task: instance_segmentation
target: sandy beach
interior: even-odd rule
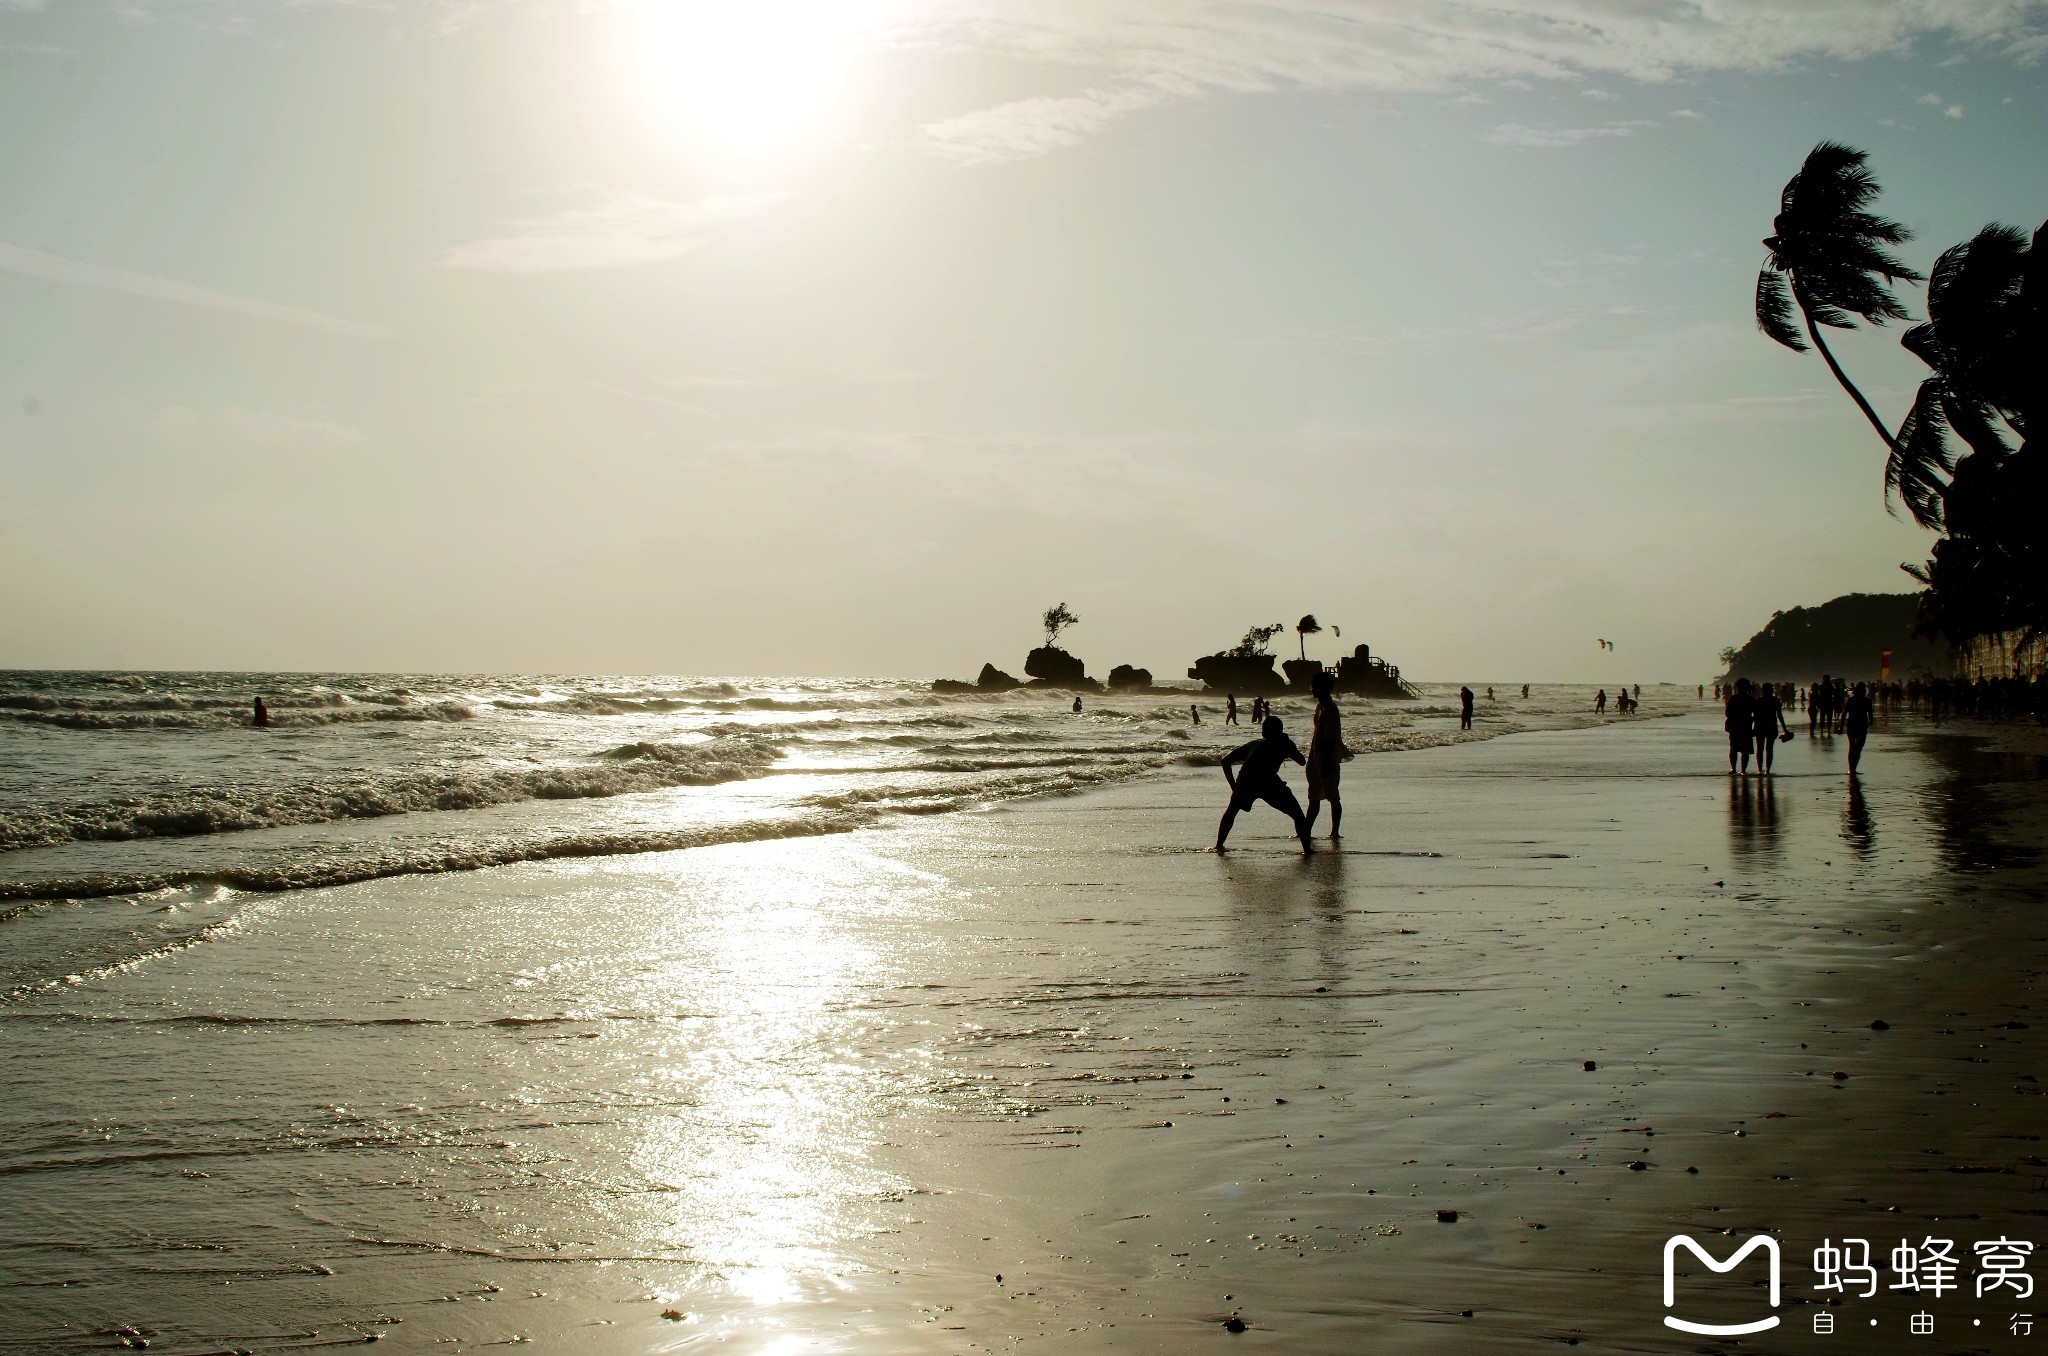
[[[1878,732],[1852,794],[1829,741],[1788,743],[1771,785],[1726,776],[1715,717],[1693,713],[1372,756],[1348,765],[1345,847],[1304,860],[1268,810],[1241,823],[1227,857],[1208,852],[1222,785],[1214,770],[1172,769],[1123,786],[825,837],[381,881],[263,898],[202,944],[0,1010],[3,1350],[302,1350],[378,1337],[386,1350],[861,1352],[1292,1350],[1298,1352],[1697,1351],[1728,1344],[1664,1329],[1659,1248],[1682,1230],[1720,1249],[1764,1231],[1784,1250],[1783,1323],[1742,1350],[1894,1351],[1917,1309],[1938,1321],[1928,1351],[2026,1350],[2006,1319],[2038,1302],[1960,1292],[1838,1297],[1834,1336],[1815,1335],[1812,1250],[1826,1238],[1909,1239],[2038,1239],[2044,1231],[2041,861],[2046,759],[1913,724]],[[1717,1323],[1759,1313],[1760,1275],[1713,1276],[1686,1268],[1691,1316]]]

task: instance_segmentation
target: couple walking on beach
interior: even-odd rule
[[[1729,743],[1728,758],[1731,773],[1747,774],[1753,751],[1760,775],[1772,773],[1776,744],[1794,737],[1784,717],[1784,703],[1771,683],[1752,684],[1748,678],[1738,678],[1729,693],[1724,710],[1724,727]],[[1848,736],[1848,770],[1856,773],[1874,716],[1874,706],[1863,683],[1858,682],[1843,701],[1843,726]]]
[[[1286,733],[1280,717],[1268,714],[1261,724],[1261,737],[1230,752],[1220,762],[1232,796],[1219,824],[1215,850],[1224,851],[1236,817],[1262,800],[1291,818],[1304,855],[1311,853],[1311,833],[1324,800],[1331,806],[1331,840],[1340,837],[1342,807],[1339,789],[1341,764],[1354,756],[1342,743],[1340,716],[1333,694],[1335,684],[1329,672],[1316,673],[1310,685],[1315,704],[1309,748],[1306,756]],[[1305,767],[1309,802],[1306,813],[1280,775],[1281,766],[1290,761]]]

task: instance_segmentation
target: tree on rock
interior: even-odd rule
[[[1302,617],[1295,626],[1299,638],[1301,651],[1301,659],[1306,662],[1305,645],[1305,635],[1319,633],[1323,628],[1312,613]]]
[[[1080,618],[1071,612],[1065,603],[1061,602],[1043,613],[1041,622],[1046,634],[1046,647],[1056,647],[1060,632],[1070,626],[1079,624]]]

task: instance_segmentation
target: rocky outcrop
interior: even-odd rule
[[[1087,679],[1083,661],[1061,649],[1047,645],[1032,650],[1026,658],[1025,671],[1039,686],[1084,689],[1099,689],[1099,685]]]
[[[957,680],[945,679],[936,680],[932,685],[932,692],[943,695],[1008,692],[1025,685],[1017,679],[998,669],[991,663],[985,663],[977,680],[972,683]]]
[[[1277,694],[1286,690],[1286,682],[1273,670],[1274,656],[1269,654],[1241,655],[1218,653],[1200,658],[1188,672],[1188,677],[1201,682],[1212,692],[1258,695]]]
[[[1324,667],[1320,662],[1297,659],[1282,662],[1281,668],[1286,678],[1287,685],[1292,692],[1304,695],[1309,694],[1312,681],[1315,675],[1322,672]]]
[[[977,688],[983,691],[1004,692],[1022,686],[1021,681],[998,669],[991,663],[985,663],[977,680]]]
[[[1382,699],[1411,699],[1419,694],[1402,680],[1398,668],[1372,656],[1368,645],[1355,646],[1353,655],[1341,658],[1336,673],[1336,692]]]
[[[1108,687],[1110,691],[1136,691],[1149,690],[1153,685],[1152,675],[1149,670],[1126,665],[1119,665],[1112,668],[1108,677]]]

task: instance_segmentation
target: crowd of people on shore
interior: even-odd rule
[[[1853,685],[1865,689],[1876,711],[1886,714],[1910,709],[1938,720],[1954,717],[2033,720],[2048,724],[2048,672],[2029,680],[2022,677],[1925,678]],[[1804,687],[1791,683],[1755,683],[1754,690],[1771,690],[1786,709],[1807,711],[1810,732],[1843,733],[1845,704],[1854,689],[1846,680],[1825,674],[1817,681]],[[1714,683],[1713,699],[1726,703],[1745,679]]]

